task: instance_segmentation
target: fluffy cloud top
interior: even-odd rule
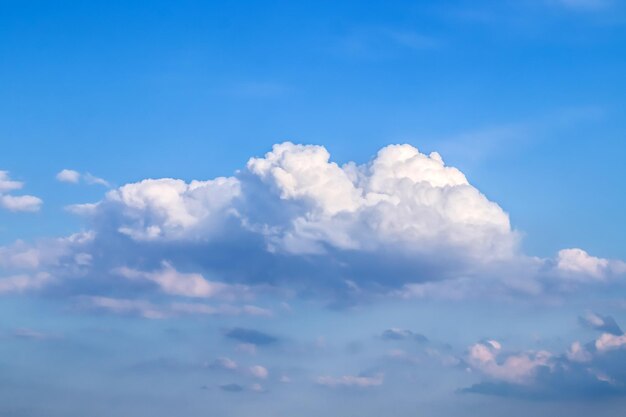
[[[446,166],[438,154],[424,155],[411,145],[393,145],[381,149],[375,159],[364,165],[349,163],[341,167],[331,161],[328,151],[320,146],[309,146],[284,143],[276,146],[262,158],[253,158],[247,163],[248,170],[276,193],[288,206],[297,208],[283,225],[265,223],[267,239],[278,250],[294,253],[322,253],[326,246],[348,250],[375,250],[383,246],[398,244],[411,247],[417,251],[429,251],[433,248],[455,247],[489,256],[505,256],[510,254],[514,240],[507,214],[468,183],[464,175],[455,168]]]
[[[581,280],[593,279],[598,280],[604,280],[626,272],[626,263],[621,261],[604,259],[592,256],[583,250],[576,248],[571,249],[564,249],[559,251],[557,259],[557,266],[559,270],[563,272],[572,279]]]
[[[147,180],[123,186],[108,193],[102,207],[118,210],[123,220],[123,225],[119,227],[118,231],[136,240],[172,239],[197,238],[211,238],[211,226],[217,226],[229,208],[234,198],[240,194],[240,184],[236,178],[218,178],[210,181],[193,181],[188,184],[181,180],[169,179]]]

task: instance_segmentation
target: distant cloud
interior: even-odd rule
[[[600,352],[605,352],[611,350],[621,349],[626,348],[626,335],[622,334],[621,335],[617,335],[606,333],[603,334],[596,340],[595,345],[596,349]]]
[[[266,379],[269,375],[269,374],[268,370],[264,367],[259,365],[256,365],[249,368],[249,370],[250,374],[256,378],[262,379]]]
[[[245,353],[251,355],[255,355],[257,351],[256,346],[255,344],[249,343],[240,343],[240,344],[236,346],[236,351],[241,353]]]
[[[265,390],[263,386],[261,384],[257,383],[253,383],[250,387],[250,390],[254,392],[260,393],[265,392]]]
[[[238,364],[233,360],[229,358],[225,357],[223,357],[216,359],[211,366],[212,368],[217,369],[221,369],[228,370],[232,371],[238,369]]]
[[[12,335],[17,338],[29,339],[38,340],[44,340],[50,338],[48,334],[31,329],[27,328],[18,328],[13,331]]]
[[[155,283],[164,293],[189,297],[204,298],[212,298],[220,295],[225,296],[229,293],[239,292],[243,293],[246,289],[243,287],[239,288],[229,285],[217,282],[206,281],[202,275],[195,273],[182,273],[178,271],[169,263],[164,261],[160,269],[152,272],[146,272],[124,267],[117,268],[113,272],[122,276],[130,280],[143,280]]]
[[[184,303],[176,302],[167,304],[157,303],[142,299],[131,299],[115,298],[99,296],[80,296],[78,307],[84,310],[97,311],[121,315],[136,316],[148,319],[163,319],[172,317],[192,315],[225,316],[262,316],[266,317],[271,315],[270,311],[254,306],[243,306],[225,305],[213,306],[205,304],[195,303]]]
[[[496,379],[516,383],[525,383],[533,377],[539,367],[547,366],[551,358],[551,354],[545,351],[531,352],[526,352],[519,354],[510,355],[503,359],[499,359],[499,355],[501,350],[501,346],[499,342],[492,340],[482,343],[478,343],[470,347],[468,355],[468,362],[471,366],[489,376]]]
[[[0,195],[0,206],[1,206],[10,211],[21,212],[35,212],[39,210],[43,202],[40,198],[34,196],[28,195],[15,196],[11,195]]]
[[[590,312],[587,315],[579,317],[579,322],[585,327],[619,336],[624,333],[613,317],[609,316],[603,316]]]
[[[339,53],[352,57],[377,60],[413,52],[426,51],[440,48],[443,44],[442,40],[428,34],[421,33],[411,29],[380,27],[362,27],[352,29],[340,37],[335,48]]]
[[[379,386],[383,384],[384,379],[383,374],[378,374],[371,376],[362,376],[346,375],[338,377],[326,376],[321,376],[315,379],[317,384],[333,388],[342,387],[351,387],[366,388]]]
[[[559,270],[567,274],[569,278],[582,280],[587,279],[604,280],[622,274],[626,273],[626,263],[621,261],[604,259],[592,256],[582,249],[575,248],[571,249],[564,249],[559,252],[557,258],[557,266]]]
[[[422,343],[429,341],[423,334],[415,333],[409,330],[396,328],[391,328],[386,330],[382,333],[381,337],[386,340],[411,340],[416,341]]]
[[[487,342],[477,343],[469,348],[467,362],[470,367],[488,379],[467,388],[463,392],[533,399],[560,399],[567,398],[576,399],[626,395],[626,336],[604,333],[595,340],[586,344],[575,341],[566,352],[559,354],[543,351],[503,352],[502,347],[499,343]]]
[[[63,170],[58,173],[57,172],[56,179],[61,182],[74,183],[78,183],[80,179],[81,174],[78,172],[74,170],[67,169],[63,169]]]
[[[40,289],[54,281],[53,277],[49,273],[41,272],[33,275],[24,274],[20,275],[11,276],[4,278],[0,278],[0,294],[13,293],[18,293]]]
[[[40,198],[30,195],[19,195],[17,196],[10,194],[5,193],[21,189],[24,185],[24,183],[19,181],[15,181],[10,178],[8,171],[4,171],[0,170],[0,206],[10,211],[17,212],[35,212],[39,210],[43,202]]]
[[[7,171],[0,170],[0,193],[17,190],[23,188],[23,183],[19,181],[11,180],[9,176],[9,172]]]
[[[109,182],[101,178],[95,176],[89,173],[82,174],[77,171],[69,169],[64,169],[56,174],[56,179],[61,182],[77,184],[82,180],[89,185],[101,185],[108,188],[110,186]]]

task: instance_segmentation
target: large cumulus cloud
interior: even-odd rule
[[[624,263],[594,257],[579,249],[565,249],[552,261],[523,255],[519,247],[519,235],[511,226],[508,214],[471,184],[460,170],[446,165],[438,153],[424,154],[411,145],[387,145],[369,163],[336,164],[323,146],[280,143],[262,157],[251,158],[244,169],[231,176],[191,182],[168,178],[143,180],[108,191],[100,202],[70,206],[70,210],[85,217],[89,231],[71,238],[49,240],[31,246],[21,243],[0,249],[0,265],[13,274],[51,273],[50,282],[72,282],[64,291],[79,295],[109,296],[114,291],[128,297],[129,292],[147,290],[174,296],[210,298],[215,294],[250,294],[249,287],[268,287],[301,294],[324,293],[338,299],[385,295],[462,297],[470,293],[514,291],[535,295],[548,288],[569,288],[587,282],[605,282],[625,272]],[[34,289],[43,286],[41,279],[32,281]]]
[[[348,163],[342,166],[331,161],[328,151],[323,147],[283,143],[276,146],[262,158],[251,158],[245,169],[233,176],[189,183],[173,179],[149,179],[110,191],[102,201],[94,205],[73,206],[73,210],[85,213],[92,222],[97,234],[133,247],[132,253],[160,250],[181,262],[195,264],[217,275],[228,275],[232,280],[284,282],[310,281],[344,287],[346,282],[387,287],[413,281],[436,280],[492,262],[510,259],[517,253],[517,235],[511,228],[508,216],[502,209],[472,186],[458,169],[446,166],[438,154],[425,155],[409,144],[384,147],[373,160],[363,165]]]
[[[238,218],[240,227],[263,236],[267,250],[293,254],[321,254],[333,249],[371,251],[395,245],[409,247],[412,252],[432,252],[439,249],[459,249],[479,259],[510,256],[515,246],[516,238],[511,229],[508,216],[496,203],[490,201],[474,187],[458,169],[446,166],[437,152],[426,156],[410,145],[394,145],[383,148],[371,162],[363,165],[348,163],[342,166],[331,161],[328,151],[323,147],[285,143],[274,146],[263,158],[251,158],[245,170],[234,177],[187,183],[171,179],[146,180],[124,186],[108,193],[104,201],[92,209],[97,212],[112,210],[119,214],[117,230],[135,240],[210,240],[219,236],[216,227],[230,217]]]

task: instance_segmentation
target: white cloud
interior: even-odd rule
[[[580,363],[588,362],[592,360],[592,354],[586,349],[582,346],[580,342],[576,341],[571,346],[569,350],[567,351],[566,356],[570,361],[575,362],[582,362]]]
[[[582,249],[574,248],[570,249],[564,249],[558,252],[557,261],[557,268],[567,278],[575,280],[595,280],[602,281],[617,275],[626,273],[626,263],[621,261],[604,259],[592,256]]]
[[[11,180],[8,171],[0,170],[0,193],[12,191],[20,189],[23,187],[23,183],[18,181]]]
[[[40,198],[34,196],[28,195],[15,196],[11,195],[0,195],[0,206],[4,207],[10,211],[32,212],[39,211],[40,208],[43,202]]]
[[[213,364],[213,367],[215,367],[228,370],[234,370],[238,369],[238,364],[233,360],[229,358],[225,357],[220,357],[215,360]]]
[[[458,248],[488,258],[510,256],[518,239],[511,230],[507,214],[468,183],[465,177],[458,169],[445,166],[438,153],[426,155],[409,145],[396,145],[383,148],[371,163],[358,166],[352,162],[342,166],[329,161],[330,154],[322,146],[296,145],[287,142],[274,147],[264,158],[253,158],[248,162],[246,175],[188,183],[172,179],[148,180],[126,185],[109,193],[99,210],[113,209],[123,216],[119,231],[137,240],[172,239],[193,239],[211,237],[211,225],[219,224],[227,215],[237,217],[245,229],[263,235],[270,249],[288,253],[321,253],[327,245],[339,249],[373,250],[381,246],[400,244],[418,251],[430,251],[443,247]],[[279,212],[262,212],[268,204],[276,204]],[[254,188],[260,181],[264,188],[260,191]]]
[[[338,387],[356,387],[363,388],[379,386],[383,384],[384,379],[383,374],[378,374],[371,376],[360,376],[346,375],[338,377],[326,376],[321,376],[316,379],[317,384],[333,388]]]
[[[430,268],[462,267],[462,263],[473,263],[478,268],[492,261],[510,259],[518,253],[518,234],[511,229],[507,213],[473,187],[458,169],[446,166],[437,152],[426,155],[409,145],[394,145],[383,148],[371,162],[361,165],[351,162],[341,166],[331,161],[328,151],[321,146],[297,145],[287,142],[275,146],[263,158],[251,158],[245,170],[232,177],[186,183],[175,179],[149,179],[126,185],[107,193],[103,201],[77,210],[98,221],[97,226],[105,235],[120,233],[129,237],[139,245],[143,242],[170,242],[174,244],[219,244],[239,240],[241,245],[256,245],[247,249],[249,256],[269,257],[315,255],[337,257],[335,264],[346,270],[343,281],[361,285],[353,279],[355,273],[347,270],[362,268],[371,276],[378,267],[384,275],[386,266],[392,264],[404,271],[392,279],[407,281],[411,271],[422,270],[423,262],[430,263]],[[251,277],[264,275],[265,271],[245,271]],[[367,262],[375,263],[373,268],[366,267]],[[356,256],[360,259],[341,259]],[[422,276],[417,281],[428,280]]]
[[[30,195],[21,195],[17,196],[5,193],[17,190],[22,188],[24,184],[22,182],[16,181],[10,179],[8,171],[0,171],[0,206],[10,211],[19,212],[35,212],[39,210],[43,202],[40,198]]]
[[[136,280],[146,280],[155,283],[164,293],[189,297],[207,298],[211,298],[229,291],[234,291],[233,287],[222,283],[207,281],[202,275],[195,273],[184,273],[178,272],[170,263],[163,261],[162,268],[153,272],[146,272],[124,267],[118,268],[113,271],[127,279]]]
[[[269,371],[264,367],[259,365],[254,365],[256,366],[251,366],[249,369],[250,374],[256,378],[262,379],[266,379],[269,375]]]
[[[101,185],[108,188],[110,186],[109,182],[101,178],[95,176],[89,173],[84,173],[83,177],[86,183],[90,185]]]
[[[460,299],[470,296],[522,294],[527,297],[541,295],[544,291],[587,282],[602,281],[626,271],[626,263],[594,257],[579,249],[564,249],[555,260],[528,257],[520,251],[518,233],[511,228],[508,214],[474,187],[460,170],[446,165],[438,152],[425,154],[409,144],[383,147],[371,161],[360,165],[351,161],[341,166],[333,161],[325,147],[284,143],[275,145],[264,157],[253,158],[235,176],[188,182],[172,178],[148,179],[108,191],[100,202],[70,206],[71,211],[86,216],[94,231],[92,243],[66,246],[71,267],[64,275],[94,267],[93,276],[114,272],[127,280],[151,282],[167,295],[202,298],[243,298],[247,286],[282,286],[289,291],[305,288],[331,290],[341,301],[369,296],[370,291],[401,297],[430,297]],[[39,247],[24,248],[21,255],[5,253],[13,263],[46,269],[52,262],[38,262]],[[268,310],[243,305],[239,314],[268,315]],[[213,309],[206,306],[186,306],[190,309]],[[63,265],[52,264],[58,273]],[[204,276],[219,277],[211,281]],[[184,264],[185,274],[178,270]]]
[[[108,193],[105,201],[120,211],[126,222],[117,230],[137,240],[171,239],[194,236],[202,238],[209,226],[220,222],[223,210],[228,208],[233,198],[239,195],[239,182],[233,178],[218,178],[210,181],[193,181],[188,184],[181,180],[170,179],[144,180],[138,183],[128,184]],[[100,208],[106,209],[106,205]]]
[[[349,163],[341,167],[329,161],[330,155],[324,147],[284,143],[275,146],[264,158],[252,158],[248,164],[249,171],[278,193],[287,206],[292,200],[303,208],[290,218],[287,227],[268,227],[266,235],[271,244],[283,251],[293,253],[314,253],[323,251],[324,245],[351,250],[374,250],[379,247],[397,244],[410,246],[416,251],[430,251],[436,248],[463,248],[469,253],[491,258],[510,255],[516,241],[515,234],[511,231],[508,216],[497,204],[491,202],[470,184],[458,169],[446,166],[437,152],[426,156],[410,145],[392,145],[381,149],[375,159],[364,165]]]
[[[608,351],[622,348],[626,348],[626,335],[619,335],[619,336],[607,333],[603,333],[595,342],[596,349],[600,352],[604,352]]]
[[[56,179],[61,182],[74,183],[78,183],[80,179],[81,174],[78,172],[74,170],[68,169],[63,169],[56,175]]]
[[[47,273],[41,272],[33,275],[23,274],[0,279],[0,294],[13,293],[19,293],[27,291],[36,290],[40,289],[51,282],[54,281],[52,276]]]
[[[110,186],[109,182],[101,178],[95,176],[90,173],[85,173],[83,174],[77,171],[69,169],[63,169],[56,175],[56,179],[61,182],[77,184],[82,180],[89,185],[101,185],[105,187],[109,188]]]
[[[40,264],[40,253],[38,249],[28,246],[22,242],[19,242],[11,247],[0,247],[0,266],[16,269],[36,269]]]
[[[56,268],[61,268],[66,275],[69,272],[75,272],[77,267],[84,266],[89,266],[91,255],[82,251],[86,249],[85,246],[92,242],[95,236],[93,233],[87,232],[70,235],[64,238],[50,239],[43,239],[38,241],[33,244],[28,244],[22,241],[18,241],[11,245],[0,247],[0,266],[8,270],[30,271],[43,270],[48,270]]]
[[[499,342],[491,340],[484,343],[479,343],[475,344],[469,348],[468,359],[468,363],[475,369],[492,378],[508,382],[517,383],[527,383],[531,381],[538,367],[549,366],[552,355],[546,351],[533,351],[510,355],[506,356],[503,360],[500,357],[502,348]]]

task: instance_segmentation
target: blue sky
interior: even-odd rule
[[[617,0],[526,0],[522,1],[268,2],[0,1],[0,265],[0,414],[20,416],[149,415],[279,415],[398,415],[455,416],[470,410],[490,416],[512,411],[521,415],[613,415],[625,405],[626,305],[626,241],[623,223],[626,140],[626,6]]]

